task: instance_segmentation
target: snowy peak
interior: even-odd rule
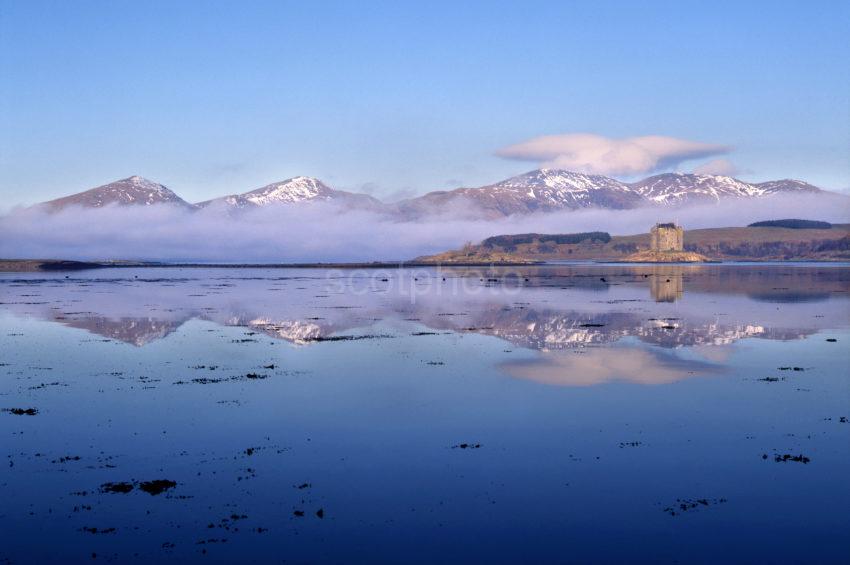
[[[304,176],[299,176],[277,183],[273,183],[241,195],[247,202],[259,206],[275,203],[292,203],[313,200],[327,200],[332,199],[335,191],[317,179]]]
[[[558,169],[538,169],[480,189],[495,195],[502,193],[509,193],[525,202],[529,210],[595,207],[622,208],[629,208],[639,204],[641,199],[636,195],[623,182],[604,176],[579,173]]]
[[[667,173],[653,176],[628,186],[634,190],[650,203],[666,205],[675,205],[702,202],[716,202],[725,198],[751,198],[786,192],[821,192],[818,188],[800,181],[784,180],[754,184],[745,182],[728,176],[673,173]]]
[[[668,173],[650,177],[641,181],[628,185],[636,192],[651,203],[672,205],[702,201],[718,201],[722,198],[729,197],[756,197],[764,195],[764,191],[755,186],[733,178],[725,176],[672,173]]]
[[[156,204],[171,204],[189,208],[192,206],[165,186],[139,176],[133,176],[65,197],[49,201],[43,204],[52,210],[59,210],[71,206],[98,208],[110,205],[139,205],[148,206]]]
[[[487,186],[435,192],[399,203],[399,209],[406,217],[418,217],[436,212],[440,213],[460,209],[479,211],[488,217],[496,217],[534,212],[597,207],[619,209],[631,208],[640,205],[643,201],[641,197],[629,189],[627,185],[614,179],[598,175],[591,175],[556,169],[539,169]]]
[[[281,182],[273,183],[245,193],[231,195],[199,203],[198,206],[221,205],[231,208],[239,209],[261,207],[279,204],[294,204],[321,201],[336,201],[354,208],[364,208],[377,210],[383,206],[379,201],[367,195],[338,190],[331,188],[316,178],[303,176],[297,176]]]
[[[539,169],[506,180],[484,188],[510,190],[527,190],[530,197],[536,197],[539,190],[544,197],[566,193],[590,192],[596,190],[613,190],[628,191],[626,185],[614,179],[599,175],[590,175],[557,169]]]

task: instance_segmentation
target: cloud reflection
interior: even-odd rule
[[[535,381],[546,385],[584,387],[619,381],[645,385],[656,385],[673,383],[687,378],[721,373],[723,367],[700,361],[684,359],[671,352],[629,345],[606,348],[588,348],[576,350],[554,350],[542,352],[536,359],[502,363],[500,368],[513,377]]]

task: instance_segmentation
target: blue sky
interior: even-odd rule
[[[53,2],[0,0],[0,193],[3,207],[55,197],[135,174],[164,183],[191,201],[242,191],[301,174],[316,176],[336,187],[393,197],[459,186],[478,186],[535,168],[539,163],[504,159],[494,154],[502,148],[545,135],[588,133],[615,139],[660,135],[730,147],[722,157],[745,180],[797,177],[829,189],[850,190],[850,2],[329,2]],[[689,171],[707,159],[678,162],[678,170]]]

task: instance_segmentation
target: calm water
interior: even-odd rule
[[[335,271],[270,269],[116,269],[72,274],[0,274],[0,444],[3,460],[0,476],[0,562],[163,561],[202,562],[623,562],[847,562],[850,524],[850,267],[845,265],[639,266],[560,265],[504,270]]]

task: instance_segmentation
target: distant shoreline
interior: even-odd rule
[[[122,261],[112,262],[53,260],[0,260],[0,272],[40,272],[73,271],[112,268],[217,268],[242,269],[375,269],[448,266],[453,267],[471,267],[494,266],[499,267],[544,265],[546,262],[480,262],[454,263],[442,265],[438,263],[417,261],[330,263],[205,263],[179,262],[172,263],[158,262],[140,262]]]
[[[848,262],[843,259],[830,260],[816,259],[806,260],[802,259],[788,260],[739,260],[733,261],[713,260],[702,262],[635,262],[616,260],[540,261],[532,262],[470,262],[460,263],[448,262],[444,263],[415,261],[331,263],[197,263],[183,262],[179,263],[122,261],[110,262],[55,260],[8,260],[0,259],[0,273],[27,272],[64,272],[116,268],[185,268],[200,269],[204,268],[217,269],[340,269],[344,270],[363,269],[429,268],[484,267],[535,267],[569,265],[619,265],[623,266],[672,265],[691,266],[742,263],[755,265],[772,263],[776,264],[813,263],[833,264]]]

